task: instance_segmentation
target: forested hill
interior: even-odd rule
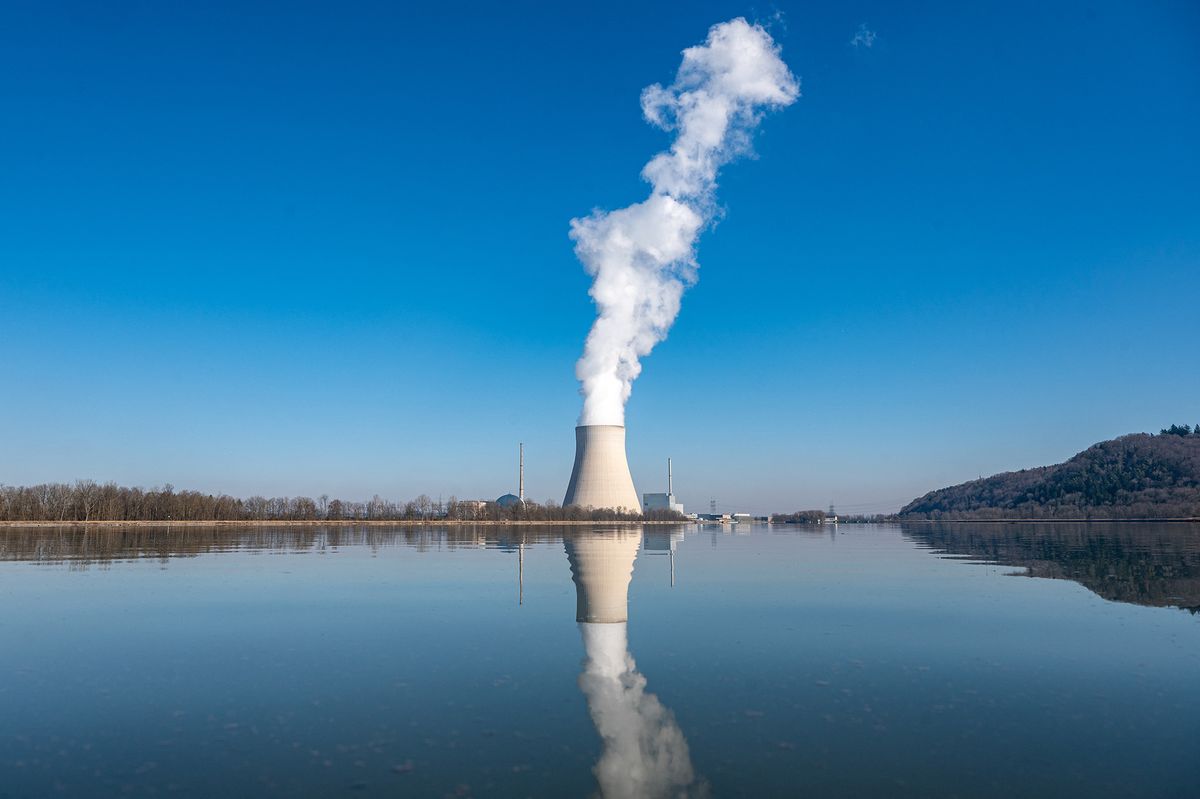
[[[1175,518],[1200,517],[1200,430],[1174,426],[1158,435],[1134,434],[1096,444],[1062,464],[1004,473],[931,492],[902,508],[898,516],[909,519],[952,519]]]

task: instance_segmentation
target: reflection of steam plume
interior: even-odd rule
[[[627,648],[626,622],[606,624],[580,623],[587,656],[584,671],[580,678],[580,685],[587,699],[591,716],[604,743],[604,752],[594,769],[603,797],[673,797],[699,793],[701,786],[696,783],[687,744],[671,712],[663,707],[655,695],[645,692],[646,680],[637,670]]]
[[[687,48],[674,83],[665,88],[657,84],[644,89],[641,100],[644,116],[651,124],[677,132],[669,151],[657,154],[643,169],[642,175],[653,187],[648,199],[625,208],[572,220],[571,231],[577,254],[594,280],[590,293],[597,307],[597,316],[576,369],[584,400],[580,425],[623,425],[624,405],[641,368],[639,360],[664,338],[678,313],[682,292],[696,278],[695,241],[713,214],[717,172],[721,165],[748,149],[750,136],[764,109],[788,106],[798,97],[798,83],[779,56],[779,48],[763,28],[738,18],[711,27],[705,44]]]
[[[646,680],[637,670],[627,644],[627,594],[641,533],[625,532],[568,538],[565,543],[577,592],[577,618],[587,655],[580,681],[594,723],[603,741],[603,753],[594,770],[603,797],[673,797],[701,794],[706,786],[695,779],[687,744],[671,712],[662,706],[655,695],[645,692]]]

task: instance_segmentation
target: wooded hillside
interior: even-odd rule
[[[1173,426],[1158,435],[1134,434],[1096,444],[1062,464],[1004,473],[931,492],[908,504],[899,513],[900,518],[952,519],[1171,518],[1200,517],[1200,436],[1187,426]]]

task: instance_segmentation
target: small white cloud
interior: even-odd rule
[[[861,24],[849,43],[856,48],[861,47],[872,48],[877,36],[876,32],[869,30],[865,24]]]

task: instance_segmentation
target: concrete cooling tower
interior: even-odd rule
[[[582,425],[576,427],[576,451],[573,469],[563,506],[624,509],[637,513],[642,511],[627,462],[625,446],[625,427],[620,425]]]

